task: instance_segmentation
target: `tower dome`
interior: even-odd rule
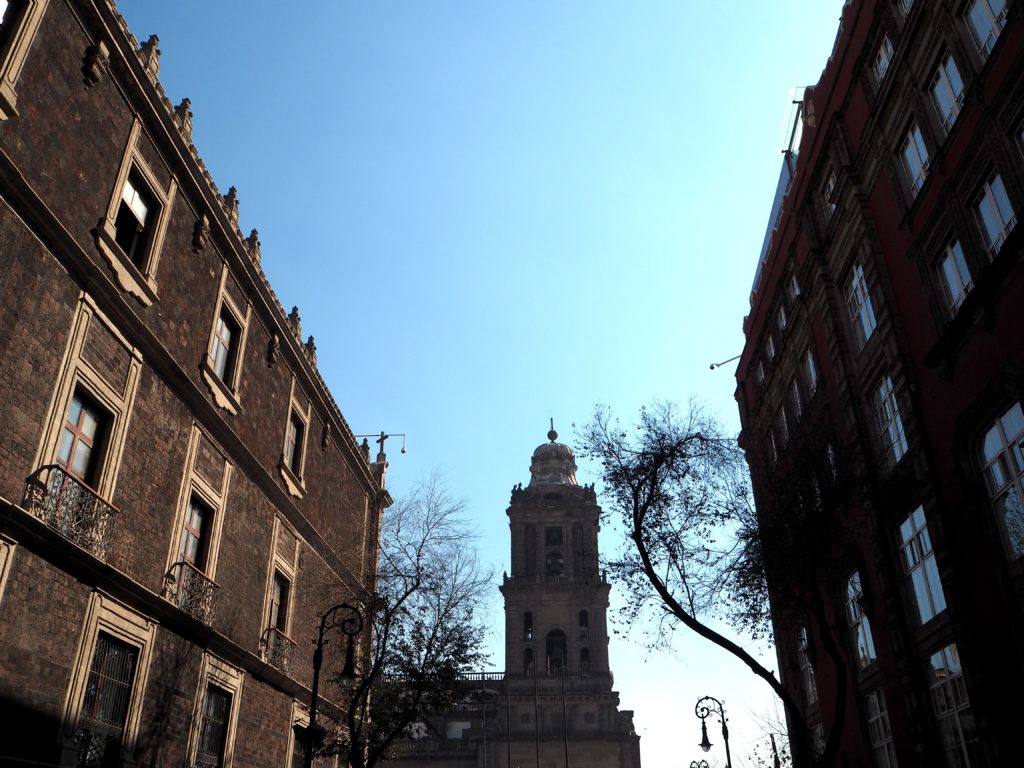
[[[537,447],[533,454],[530,468],[531,476],[530,487],[542,485],[578,485],[575,475],[576,465],[573,452],[569,446],[556,442],[558,435],[553,427],[547,434],[549,441]]]

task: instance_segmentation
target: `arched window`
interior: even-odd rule
[[[534,627],[533,626],[533,616],[531,611],[527,611],[524,613],[523,624],[523,632],[524,638],[529,640],[533,638]]]
[[[528,676],[534,674],[534,661],[533,650],[529,648],[524,649],[523,664],[523,668],[524,674]]]
[[[1024,412],[1020,403],[1016,402],[993,423],[984,436],[982,447],[985,477],[989,495],[1005,538],[1004,542],[1011,559],[1016,560],[1024,555],[1024,468],[1021,457],[1024,452]]]
[[[589,639],[589,615],[587,610],[580,610],[578,616],[578,634],[580,639]]]
[[[580,661],[579,665],[580,673],[583,677],[590,673],[590,656],[589,649],[584,648],[579,651],[579,657]]]
[[[552,630],[547,636],[545,645],[546,651],[546,667],[548,675],[561,675],[567,660],[567,639],[565,633],[560,630]]]

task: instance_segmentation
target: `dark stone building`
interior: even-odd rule
[[[189,103],[171,106],[157,79],[160,52],[155,37],[139,46],[110,0],[0,0],[0,432],[0,765],[289,766],[295,750],[293,725],[304,722],[311,675],[310,637],[321,610],[373,585],[379,513],[390,502],[383,488],[384,456],[371,464],[365,442],[359,446],[318,372],[313,338],[302,341],[298,311],[286,315],[261,271],[258,236],[239,232],[237,192],[219,193],[191,143]],[[335,713],[326,688],[325,716]]]
[[[405,755],[395,763],[406,768],[422,765],[437,768],[464,766],[563,768],[640,768],[639,736],[634,731],[631,711],[620,711],[608,657],[607,611],[610,587],[598,570],[599,508],[593,486],[578,486],[574,456],[569,447],[556,442],[557,433],[548,432],[549,442],[538,447],[532,456],[530,484],[513,488],[509,509],[513,574],[505,574],[501,591],[505,600],[505,671],[467,680],[464,706],[439,715],[406,745]]]
[[[785,528],[804,546],[789,564],[774,563],[768,570],[780,667],[785,685],[802,704],[813,747],[821,751],[830,732],[838,735],[838,765],[1003,767],[1020,763],[1018,698],[1024,683],[1024,332],[1024,234],[1017,221],[1024,208],[1024,27],[1021,2],[1011,0],[849,0],[834,49],[817,85],[806,90],[801,107],[802,134],[787,151],[781,206],[773,216],[744,325],[746,342],[737,374],[742,433],[763,528],[770,532]]]

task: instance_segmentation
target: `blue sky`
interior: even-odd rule
[[[676,0],[298,0],[287,5],[235,0],[121,0],[118,4],[137,38],[160,35],[162,84],[174,104],[189,96],[194,114],[193,140],[222,193],[237,186],[243,230],[259,229],[265,270],[285,309],[299,305],[304,333],[315,335],[321,372],[355,433],[407,433],[407,455],[389,443],[389,484],[394,495],[438,469],[480,527],[482,555],[500,572],[509,565],[507,506],[512,485],[529,480],[529,459],[553,419],[563,442],[574,443],[572,423],[584,423],[598,402],[629,418],[645,401],[702,398],[730,428],[738,430],[732,364],[711,372],[708,365],[740,353],[749,293],[780,166],[780,134],[792,87],[815,83],[832,48],[843,0],[743,0],[728,4]],[[683,637],[674,656],[647,656],[636,640],[616,638],[610,653],[623,708],[634,710],[646,768],[685,765],[704,754],[678,745],[679,734],[700,735],[692,704],[705,692],[727,701],[735,767],[750,765],[744,743],[759,735],[753,716],[772,709],[768,689],[728,655]],[[493,615],[500,649],[501,602],[496,588]],[[725,762],[715,749],[707,756],[713,767]],[[597,479],[581,466],[580,482]]]

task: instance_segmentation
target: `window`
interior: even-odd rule
[[[940,265],[940,272],[947,305],[951,313],[955,314],[973,286],[971,275],[966,263],[960,241],[954,240],[947,246]]]
[[[879,688],[867,694],[865,701],[869,738],[876,768],[897,768],[897,762],[894,742],[889,721],[884,694]]]
[[[798,383],[795,377],[791,381],[789,391],[789,399],[792,412],[795,421],[799,421],[802,415],[802,402]]]
[[[846,582],[845,611],[848,625],[850,629],[852,646],[856,656],[859,669],[863,669],[877,659],[869,621],[863,610],[863,593],[860,574],[855,570]]]
[[[849,315],[858,344],[861,348],[871,336],[877,325],[870,294],[866,281],[862,264],[856,263],[846,284],[846,296]]]
[[[237,354],[236,346],[239,338],[239,326],[226,308],[222,308],[215,325],[212,348],[209,353],[210,364],[213,370],[222,381],[227,382],[231,380]]]
[[[1000,416],[985,434],[982,447],[984,467],[987,488],[1005,537],[1005,543],[1010,558],[1016,559],[1024,555],[1024,467],[1024,412],[1018,401]]]
[[[550,546],[561,546],[563,543],[563,529],[560,527],[545,527],[545,545]]]
[[[271,589],[269,626],[278,630],[282,633],[287,634],[287,626],[289,610],[290,582],[279,572],[275,571]]]
[[[100,409],[79,387],[73,394],[61,433],[57,449],[56,460],[68,473],[84,483],[93,486],[98,474],[98,465],[101,457],[104,432],[107,417]]]
[[[911,192],[915,195],[923,185],[928,169],[929,156],[921,133],[917,124],[913,123],[910,127],[902,145],[900,151],[901,158]]]
[[[561,576],[564,572],[564,559],[561,552],[554,551],[547,554],[546,559],[546,571],[548,575],[555,576]]]
[[[804,693],[807,705],[811,705],[818,701],[818,695],[815,672],[810,655],[809,635],[807,626],[801,626],[798,631],[796,648],[798,664]]]
[[[876,81],[880,84],[884,78],[886,74],[894,54],[894,49],[887,34],[883,38],[873,63],[873,69]]]
[[[818,383],[818,377],[816,365],[812,351],[809,347],[803,358],[803,372],[805,379],[805,385],[810,396],[814,395],[817,389]]]
[[[771,335],[769,334],[766,339],[765,346],[765,352],[766,356],[769,361],[773,361],[775,356],[775,348],[774,341]]]
[[[974,719],[963,676],[963,672],[957,648],[954,643],[943,648],[930,657],[927,672],[930,687],[934,715],[946,750],[945,763],[948,768],[969,768],[973,765],[978,765],[977,744],[978,739]]]
[[[780,306],[777,312],[776,319],[776,324],[779,331],[781,332],[786,329],[788,321],[784,305]]]
[[[588,611],[584,610],[580,610],[578,614],[578,626],[581,631],[589,629],[589,616]]]
[[[121,194],[121,199],[115,221],[115,240],[129,260],[141,269],[145,269],[146,245],[152,234],[154,218],[151,213],[155,208],[152,198],[136,175],[131,175],[125,180]]]
[[[781,444],[784,446],[789,442],[789,428],[785,408],[781,405],[777,413],[776,422],[779,439]]]
[[[524,674],[529,675],[534,674],[534,657],[533,650],[529,648],[524,649],[523,668]]]
[[[824,185],[822,191],[822,195],[827,211],[830,217],[835,211],[837,206],[836,194],[838,181],[836,171],[831,167],[826,176]]]
[[[533,638],[534,627],[533,622],[533,615],[531,611],[527,611],[524,613],[523,624],[523,635],[525,639],[532,640]]]
[[[18,114],[16,107],[17,100],[16,85],[41,19],[49,0],[0,0],[0,122]]]
[[[794,272],[790,277],[787,287],[787,293],[791,303],[795,302],[797,298],[801,295],[801,291],[797,276]]]
[[[579,651],[580,674],[583,676],[589,675],[590,671],[590,652],[588,648],[584,648]]]
[[[1006,7],[1005,0],[973,0],[967,8],[965,15],[969,27],[982,58],[987,58],[1006,22]]]
[[[930,88],[932,99],[938,113],[944,132],[948,133],[958,114],[963,103],[963,83],[951,53],[947,52],[940,63],[932,80]]]
[[[301,463],[304,444],[305,425],[294,411],[289,418],[286,436],[284,459],[285,465],[295,475],[300,477],[302,463]]]
[[[188,505],[184,524],[182,529],[177,560],[187,563],[202,572],[206,562],[209,534],[209,528],[214,514],[211,508],[193,495]]]
[[[78,747],[77,766],[90,768],[116,764],[119,759],[130,702],[138,657],[138,648],[101,631],[97,638],[74,739]]]
[[[877,418],[883,453],[891,458],[894,462],[899,462],[909,449],[902,420],[891,377],[887,375],[882,379],[878,392]]]
[[[547,636],[545,645],[546,649],[546,667],[548,675],[561,675],[567,660],[567,639],[565,633],[560,630],[552,630]]]
[[[770,462],[774,465],[778,460],[778,450],[776,444],[774,433],[769,430],[767,437],[767,445]]]
[[[975,214],[990,258],[999,252],[1008,234],[1013,228],[1016,222],[1015,215],[1008,198],[1003,182],[998,174],[994,174],[983,186],[975,206]]]
[[[910,11],[913,6],[914,0],[899,0],[899,6],[900,10],[904,17],[908,16]]]
[[[231,706],[231,694],[213,684],[209,684],[206,690],[201,716],[199,742],[196,752],[195,768],[219,768],[224,765],[224,750]]]
[[[923,507],[919,506],[913,513],[903,520],[898,531],[899,544],[904,572],[910,583],[918,610],[920,622],[923,624],[946,608],[943,589],[930,539]]]
[[[759,360],[755,368],[755,379],[758,385],[763,384],[765,376],[764,367],[762,362]]]

